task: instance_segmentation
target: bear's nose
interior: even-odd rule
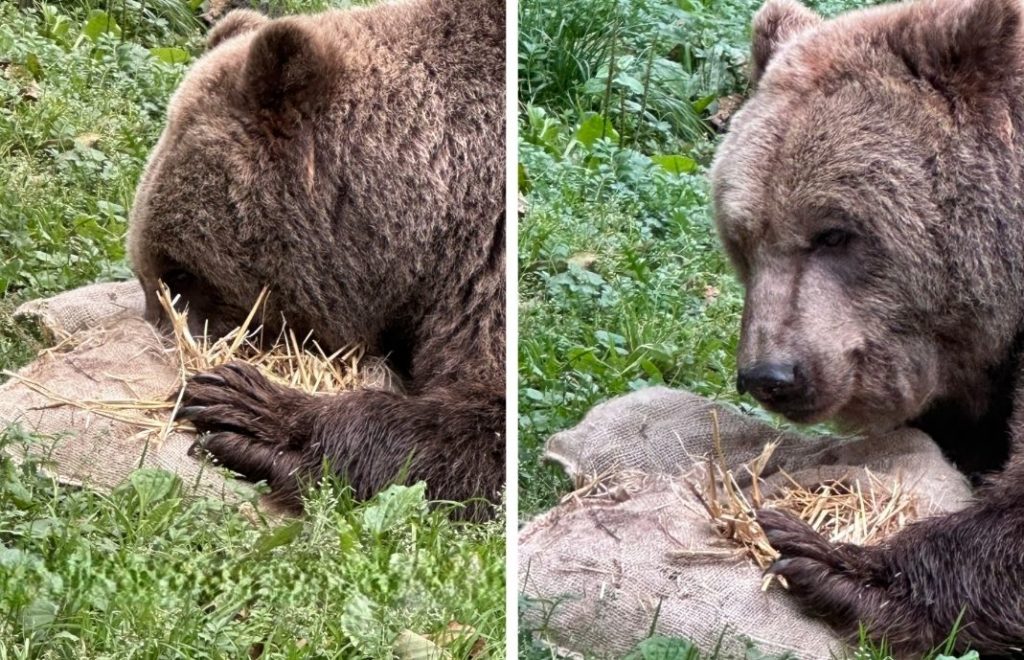
[[[784,403],[802,395],[803,388],[798,366],[794,363],[786,362],[760,362],[739,370],[737,380],[737,388],[740,394],[748,392],[759,401],[768,405]]]

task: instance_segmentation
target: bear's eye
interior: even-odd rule
[[[851,233],[843,229],[837,228],[831,228],[816,234],[812,241],[812,249],[823,248],[828,248],[832,249],[842,247],[849,243],[852,237]]]

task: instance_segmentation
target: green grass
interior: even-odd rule
[[[177,47],[185,56],[200,43],[198,33],[177,36],[175,41],[126,42],[112,32],[86,37],[86,8],[72,16],[42,4],[20,12],[11,3],[0,5],[0,58],[8,62],[0,73],[0,363],[6,370],[23,363],[33,352],[9,317],[16,304],[29,298],[47,295],[100,279],[111,280],[130,276],[124,261],[123,235],[135,185],[149,151],[161,130],[165,102],[185,71],[184,65],[163,62],[150,54],[148,47]]]
[[[452,523],[442,508],[428,509],[420,487],[394,488],[368,503],[353,503],[346,489],[334,483],[313,499],[302,522],[266,521],[243,508],[196,497],[167,472],[135,472],[122,488],[109,495],[59,486],[34,464],[18,467],[0,456],[0,658],[311,658],[390,657],[396,639],[405,628],[419,634],[440,633],[451,620],[472,626],[479,636],[452,647],[453,657],[468,657],[474,641],[482,643],[482,657],[504,656],[504,533],[501,519],[487,524]],[[181,0],[109,0],[105,2],[0,3],[0,370],[12,370],[30,361],[44,342],[11,318],[18,303],[90,283],[131,277],[123,255],[126,224],[137,180],[162,127],[167,100],[203,46],[196,4]],[[286,12],[349,5],[343,0],[288,0],[274,4]],[[9,428],[0,443],[48,442]]]
[[[18,467],[0,455],[0,657],[9,658],[312,658],[391,657],[394,641],[402,630],[437,634],[450,620],[473,624],[493,658],[503,655],[504,548],[502,520],[476,526],[452,523],[443,508],[428,510],[422,486],[392,487],[368,503],[353,503],[347,490],[333,484],[308,501],[309,514],[299,521],[268,521],[252,513],[254,509],[189,496],[189,488],[169,472],[137,470],[123,486],[109,495],[60,487],[33,463]],[[476,637],[464,639],[453,648],[456,657],[467,657]],[[0,443],[37,441],[10,430]]]
[[[526,195],[527,213],[520,225],[520,517],[548,508],[567,487],[559,473],[538,464],[540,446],[551,433],[575,424],[594,403],[631,390],[662,383],[733,399],[731,384],[741,295],[719,248],[709,213],[705,170],[717,139],[704,119],[716,107],[716,98],[742,89],[740,69],[745,51],[743,29],[754,4],[738,9],[734,2],[687,12],[674,3],[654,1],[599,2],[531,0],[520,11],[520,189]],[[731,21],[717,23],[710,18],[716,10]],[[663,94],[673,98],[671,106],[657,99]]]
[[[519,398],[520,522],[553,505],[570,486],[560,469],[539,462],[544,441],[553,433],[574,425],[598,402],[646,386],[665,384],[736,404],[751,413],[769,418],[750,399],[740,398],[734,390],[735,355],[743,296],[719,247],[709,210],[707,169],[719,138],[707,123],[723,96],[747,93],[744,70],[749,44],[749,22],[762,0],[524,0],[519,15],[519,183],[527,208],[519,227]],[[642,643],[629,658],[708,658],[716,655],[682,640],[657,639]],[[522,658],[551,658],[551,652],[535,642],[533,630],[519,631]],[[871,3],[855,0],[829,0],[808,3],[826,15]],[[857,658],[888,658],[887,650],[862,643]]]

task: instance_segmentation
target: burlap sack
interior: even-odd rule
[[[55,343],[80,332],[111,324],[117,320],[126,317],[141,318],[144,312],[144,294],[138,281],[130,280],[125,282],[94,284],[60,294],[51,298],[28,301],[15,310],[15,317],[34,323]]]
[[[784,432],[693,394],[653,387],[599,405],[575,428],[551,437],[544,456],[563,465],[571,478],[637,469],[650,475],[618,490],[616,497],[569,501],[525,524],[519,536],[519,587],[527,603],[522,624],[561,651],[591,657],[618,657],[651,633],[689,639],[706,651],[718,647],[722,658],[744,657],[748,642],[763,652],[817,660],[843,654],[845,644],[825,624],[802,615],[778,585],[761,591],[762,571],[750,560],[679,558],[680,551],[708,550],[721,552],[722,546],[685,482],[696,465],[702,465],[712,451],[712,409],[717,410],[720,436],[727,460],[740,476],[739,466],[759,456],[768,440],[781,441],[763,472],[768,490],[783,483],[780,468],[807,486],[838,478],[853,481],[863,478],[865,467],[874,474],[899,480],[916,499],[922,516],[960,509],[970,496],[969,486],[925,434],[908,429],[873,438],[808,438]]]
[[[130,472],[139,467],[159,468],[177,473],[194,492],[233,501],[251,498],[252,487],[244,481],[227,478],[227,473],[187,454],[196,437],[191,433],[152,431],[111,417],[101,411],[87,409],[89,402],[163,401],[178,391],[182,379],[174,341],[161,335],[143,319],[144,297],[139,283],[134,281],[93,285],[67,292],[49,299],[29,302],[15,311],[16,317],[35,323],[56,345],[0,385],[0,429],[15,424],[43,438],[28,448],[33,454],[47,457],[57,477],[63,482],[107,490],[117,487]],[[382,365],[372,365],[363,372],[362,386],[385,387],[392,381]],[[25,448],[19,443],[6,448],[18,457]]]
[[[59,399],[76,402],[131,400],[166,400],[181,382],[174,350],[142,317],[145,299],[137,281],[119,283],[88,286],[44,300],[28,302],[16,311],[16,316],[37,323],[41,331],[62,347],[47,351],[0,386],[0,428],[16,424],[41,438],[31,445],[11,444],[6,449],[19,457],[24,450],[48,458],[52,470],[61,481],[108,491],[119,485],[130,472],[141,467],[165,469],[176,473],[197,493],[236,501],[252,492],[243,481],[226,481],[223,472],[187,455],[195,438],[194,434],[150,432],[68,403],[63,405]]]

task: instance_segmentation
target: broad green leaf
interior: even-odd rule
[[[145,468],[134,471],[129,477],[129,481],[139,498],[141,507],[145,508],[151,504],[177,494],[180,487],[180,478],[175,474],[162,470]]]
[[[47,537],[62,530],[64,526],[64,522],[52,517],[47,517],[29,521],[15,526],[14,532],[37,539],[42,539]]]
[[[588,113],[581,122],[575,134],[575,139],[589,149],[599,140],[603,138],[609,139],[616,143],[619,141],[619,135],[610,121],[598,113]]]
[[[22,564],[30,564],[34,558],[34,556],[17,548],[7,548],[0,545],[0,568],[12,569]]]
[[[346,553],[357,549],[360,544],[359,531],[352,526],[347,520],[339,520],[337,523],[337,532],[338,546],[342,553]]]
[[[548,116],[545,109],[530,105],[527,109],[527,127],[523,134],[524,139],[539,146],[543,146],[551,155],[559,155],[559,138],[563,128],[558,121]]]
[[[696,161],[689,157],[677,154],[670,155],[659,155],[651,156],[651,160],[665,170],[671,173],[676,174],[693,173],[698,169],[698,165]]]
[[[392,485],[376,497],[371,505],[363,511],[363,519],[364,529],[373,534],[378,535],[395,527],[406,523],[411,518],[426,512],[425,485],[422,481],[412,486]]]
[[[180,511],[182,500],[178,498],[169,498],[143,511],[142,518],[137,527],[137,531],[140,536],[148,536],[159,533],[171,525],[175,517]]]
[[[20,615],[21,624],[24,629],[29,632],[37,631],[48,626],[54,622],[58,609],[58,605],[49,599],[42,597],[38,597],[21,610]]]
[[[626,73],[619,73],[615,78],[615,82],[619,85],[624,87],[634,94],[639,95],[643,94],[645,87],[643,83],[638,79]]]
[[[159,60],[169,64],[183,64],[188,62],[191,56],[188,52],[180,48],[166,47],[149,48],[150,53]]]
[[[116,22],[113,17],[108,15],[105,11],[98,9],[93,9],[88,15],[81,33],[93,41],[97,41],[102,34],[109,33],[118,36],[121,34],[121,29]]]
[[[258,554],[264,554],[275,548],[290,544],[296,539],[303,529],[304,525],[302,520],[297,520],[281,526],[262,536],[257,542],[254,547],[254,551]]]
[[[343,633],[359,648],[373,648],[379,643],[380,627],[378,607],[373,600],[357,590],[345,603],[344,610],[338,621],[338,625]]]
[[[708,95],[697,100],[692,103],[692,106],[696,113],[700,113],[707,109],[713,101],[717,99],[717,95]]]
[[[42,15],[44,27],[44,34],[50,37],[56,41],[63,41],[69,32],[71,27],[71,21],[61,12],[59,8],[48,4],[42,4],[40,7]]]
[[[16,508],[21,509],[26,509],[30,507],[32,503],[32,495],[26,486],[22,483],[21,475],[12,463],[0,464],[0,493],[9,498]]]
[[[525,388],[523,391],[523,395],[528,399],[535,401],[543,401],[545,397],[543,393],[538,390],[531,388]]]

